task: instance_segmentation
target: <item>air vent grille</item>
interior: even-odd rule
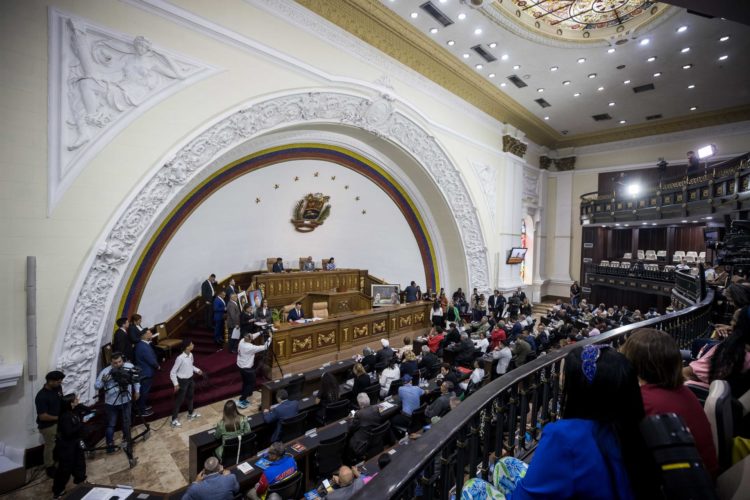
[[[511,75],[506,78],[510,81],[510,82],[514,84],[516,87],[521,88],[527,87],[527,85],[521,78],[516,75]]]
[[[446,27],[454,23],[454,21],[447,16],[431,2],[426,2],[419,7],[431,16],[443,26]]]
[[[653,83],[649,83],[649,84],[642,85],[635,87],[632,89],[634,93],[640,93],[653,90],[655,89],[655,87]]]
[[[481,57],[487,62],[493,62],[497,60],[497,58],[487,51],[480,45],[476,45],[470,48],[473,50]]]
[[[655,120],[660,119],[664,116],[661,114],[653,114],[655,115],[650,115],[646,117],[646,120]]]
[[[593,115],[592,118],[596,121],[603,121],[610,120],[613,118],[607,113],[603,113],[605,114],[601,114]]]
[[[546,108],[551,106],[545,99],[541,98],[537,99],[535,99],[535,102],[541,106],[542,108]]]

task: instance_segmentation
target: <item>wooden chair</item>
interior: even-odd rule
[[[323,319],[327,319],[329,316],[329,312],[327,306],[328,306],[327,302],[316,302],[312,304],[312,316],[318,318]]]
[[[294,309],[295,305],[294,304],[291,304],[283,306],[282,311],[281,317],[282,322],[287,322],[288,320],[288,315],[291,310]]]
[[[162,323],[156,326],[156,330],[158,334],[159,338],[159,342],[157,343],[157,347],[166,351],[171,358],[172,348],[179,348],[181,344],[181,339],[173,337],[170,337],[168,332],[166,329],[166,325]]]
[[[270,258],[267,258],[266,261],[267,270],[268,272],[272,272],[273,268],[274,263],[275,264],[278,257],[274,257]]]

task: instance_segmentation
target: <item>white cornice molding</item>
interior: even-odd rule
[[[340,50],[369,63],[384,74],[374,82],[330,74],[303,61],[242,34],[224,27],[199,15],[164,0],[119,0],[124,3],[138,8],[195,31],[238,49],[252,53],[308,77],[312,77],[321,83],[350,86],[355,89],[367,89],[390,97],[416,114],[430,126],[495,155],[504,155],[500,147],[482,142],[464,134],[455,129],[431,119],[394,90],[392,81],[397,80],[423,92],[437,101],[447,103],[457,108],[490,129],[501,130],[504,124],[430,80],[328,21],[290,0],[244,0],[250,5],[268,13],[307,32]],[[539,148],[536,144],[529,142],[529,146]]]
[[[88,164],[111,140],[136,119],[151,108],[181,90],[221,71],[220,69],[161,47],[153,47],[147,39],[117,32],[86,19],[49,7],[48,19],[48,204],[47,211],[49,215],[68,189]]]
[[[297,92],[261,98],[228,111],[193,134],[159,161],[120,206],[87,257],[69,299],[50,364],[66,372],[66,386],[86,400],[92,397],[99,346],[111,333],[111,324],[108,320],[114,307],[115,294],[127,278],[126,272],[151,229],[162,219],[171,204],[185,196],[189,187],[211,162],[243,143],[269,133],[307,125],[326,125],[356,128],[390,143],[411,155],[430,177],[449,207],[461,239],[470,286],[485,290],[489,287],[490,268],[485,236],[468,188],[454,162],[435,137],[405,113],[394,108],[389,100],[381,95],[373,98],[345,91]]]

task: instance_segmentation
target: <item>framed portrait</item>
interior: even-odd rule
[[[262,294],[260,290],[247,290],[248,299],[251,304],[254,308],[260,307],[262,304]]]
[[[400,284],[384,284],[382,285],[371,285],[372,307],[376,307],[400,304]]]
[[[243,291],[238,294],[237,293],[238,303],[241,311],[244,307],[248,302],[247,292]]]

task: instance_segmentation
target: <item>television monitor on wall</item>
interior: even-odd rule
[[[527,250],[526,248],[517,247],[513,247],[510,251],[506,263],[509,264],[518,264],[522,263],[525,259],[525,257]]]

